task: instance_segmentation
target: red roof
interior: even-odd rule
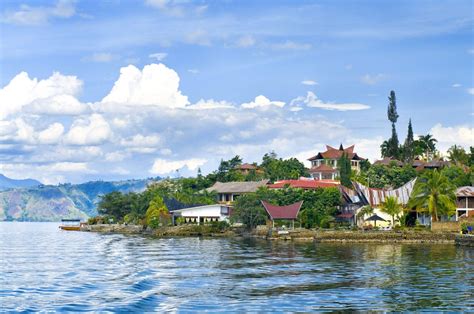
[[[273,205],[265,201],[261,201],[264,207],[272,220],[279,219],[296,219],[300,209],[303,203],[303,201],[298,202],[290,205],[282,206]]]
[[[339,159],[342,157],[343,153],[347,154],[349,159],[354,160],[361,160],[365,159],[360,157],[355,153],[354,152],[354,146],[356,145],[353,145],[344,149],[341,144],[339,149],[334,148],[328,145],[326,145],[326,149],[328,149],[324,152],[320,152],[316,155],[308,159],[309,161],[323,159]]]
[[[338,170],[330,166],[325,164],[321,164],[321,165],[314,167],[313,167],[308,171],[311,173],[319,172],[326,173],[334,173]]]
[[[236,169],[247,170],[257,169],[257,167],[255,165],[247,163],[244,163],[244,164],[237,166]]]
[[[268,185],[268,188],[272,188],[276,189],[283,188],[288,185],[289,186],[293,188],[312,189],[320,188],[335,187],[339,186],[339,181],[327,180],[280,180],[282,181],[278,181],[273,184]]]

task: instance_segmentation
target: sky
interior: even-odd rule
[[[251,1],[121,0],[93,1],[79,0],[19,1],[3,0],[0,4],[0,172],[14,179],[33,178],[49,184],[95,180],[115,180],[161,176],[193,176],[200,167],[205,174],[216,169],[220,160],[240,155],[245,162],[260,162],[262,155],[273,150],[282,158],[295,157],[303,162],[328,146],[355,145],[355,152],[372,161],[380,158],[380,144],[391,135],[391,127],[386,114],[390,90],[396,91],[399,118],[396,126],[400,140],[404,140],[410,118],[416,135],[431,133],[438,141],[438,149],[444,153],[454,143],[466,148],[474,144],[473,1],[328,1]]]

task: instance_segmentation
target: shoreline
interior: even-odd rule
[[[233,228],[225,230],[216,230],[207,225],[186,225],[170,227],[164,227],[153,230],[145,230],[142,226],[132,225],[115,225],[87,225],[82,227],[80,231],[85,232],[110,233],[114,234],[139,235],[157,238],[184,237],[232,238],[253,238],[274,241],[312,242],[321,243],[380,243],[385,244],[389,243],[400,244],[454,244],[462,246],[469,246],[474,247],[474,236],[460,234],[449,232],[415,231],[413,230],[391,231],[364,231],[312,230],[302,229],[288,230],[279,234],[264,227],[258,228],[252,232],[247,232],[240,228]]]

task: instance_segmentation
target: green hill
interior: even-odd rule
[[[113,191],[128,192],[142,192],[150,182],[159,180],[159,178],[155,179],[131,180],[111,182],[101,181],[94,181],[81,184],[62,184],[57,186],[47,185],[40,185],[36,187],[19,188],[15,188],[0,192],[0,221],[58,221],[63,218],[81,218],[85,219],[89,217],[97,214],[97,205],[100,199],[100,196]]]

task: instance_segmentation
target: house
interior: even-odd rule
[[[458,221],[462,217],[474,217],[474,187],[470,186],[465,186],[457,189],[456,192],[456,221]]]
[[[412,167],[416,169],[418,171],[420,171],[424,169],[440,169],[446,167],[450,165],[450,162],[446,161],[442,159],[436,159],[429,161],[424,161],[417,158],[412,162]]]
[[[236,170],[245,175],[248,175],[251,171],[260,172],[258,168],[255,164],[244,163],[244,164],[239,165],[235,167],[235,171]]]
[[[183,217],[185,223],[193,223],[200,224],[208,222],[219,221],[227,221],[231,213],[231,208],[228,206],[220,204],[214,204],[210,205],[206,205],[184,208],[171,211],[170,212],[172,216],[173,224],[175,224],[177,217]]]
[[[345,148],[341,144],[339,149],[334,148],[326,144],[326,151],[320,152],[316,155],[308,159],[311,163],[311,167],[309,171],[312,177],[320,180],[325,179],[329,179],[334,180],[339,176],[338,165],[338,161],[345,153],[351,161],[351,167],[353,171],[360,172],[360,162],[367,159],[359,157],[354,151],[355,145]]]
[[[274,226],[275,220],[289,220],[292,222],[292,226],[294,229],[294,222],[297,218],[299,212],[304,201],[300,201],[290,205],[282,206],[273,205],[265,201],[261,201],[262,204],[270,218],[272,222],[273,228]]]
[[[400,161],[392,158],[390,157],[385,157],[384,159],[378,160],[374,162],[374,165],[382,165],[386,166],[395,165],[399,167],[403,167],[403,162]]]
[[[330,180],[320,180],[310,179],[304,178],[306,179],[290,180],[280,180],[268,185],[268,189],[281,189],[287,187],[295,188],[299,188],[307,190],[313,190],[319,188],[333,187],[337,187],[340,185],[340,181]]]
[[[212,187],[205,189],[209,192],[216,192],[218,197],[218,202],[222,204],[230,204],[234,202],[239,196],[243,194],[255,192],[261,187],[266,186],[269,180],[263,180],[259,181],[239,182],[216,182]]]

